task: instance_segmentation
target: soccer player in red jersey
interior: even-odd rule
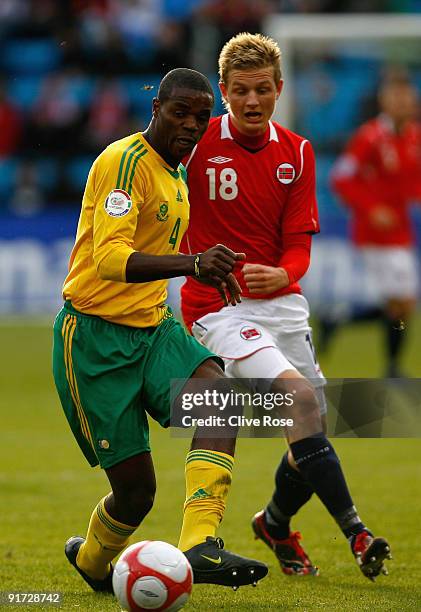
[[[196,338],[225,360],[227,374],[232,377],[254,379],[257,391],[269,388],[274,392],[295,392],[293,413],[295,425],[288,432],[289,449],[282,459],[276,473],[274,495],[264,510],[256,514],[252,524],[255,534],[274,551],[284,573],[292,575],[318,574],[318,568],[312,564],[299,542],[300,533],[290,531],[290,520],[315,492],[350,542],[352,551],[365,575],[372,579],[383,570],[383,561],[389,553],[389,546],[383,538],[375,538],[360,520],[347,487],[338,457],[324,433],[326,405],[323,392],[324,379],[317,362],[312,344],[308,305],[298,282],[309,266],[312,235],[319,231],[315,190],[315,164],[313,150],[308,140],[271,121],[271,117],[282,88],[279,47],[271,38],[244,33],[231,38],[222,49],[219,60],[220,88],[228,113],[211,120],[207,131],[186,162],[191,209],[190,224],[185,245],[192,252],[201,252],[220,240],[232,249],[246,253],[246,260],[236,267],[236,277],[243,290],[242,303],[234,307],[221,307],[217,291],[188,278],[182,289],[182,312],[186,323]],[[180,545],[183,550],[183,533]]]
[[[361,252],[372,284],[380,300],[381,308],[370,312],[356,313],[352,320],[358,320],[371,314],[383,318],[387,339],[387,376],[400,377],[399,360],[405,335],[406,324],[415,308],[418,285],[417,261],[414,251],[414,234],[409,212],[409,203],[414,200],[421,200],[421,126],[415,122],[418,103],[417,91],[411,83],[401,76],[394,76],[384,81],[379,92],[380,114],[360,127],[350,141],[345,151],[335,164],[332,175],[332,186],[351,212],[351,233],[353,242]]]

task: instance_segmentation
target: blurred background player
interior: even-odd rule
[[[68,560],[95,591],[112,591],[112,559],[121,551],[153,505],[156,483],[149,442],[148,415],[165,428],[170,425],[170,379],[222,379],[220,360],[187,334],[166,304],[167,278],[192,274],[217,287],[218,295],[229,293],[233,305],[239,298],[240,288],[231,274],[236,258],[245,257],[219,245],[198,256],[178,255],[179,245],[188,223],[189,207],[184,169],[180,164],[181,158],[190,153],[207,128],[215,97],[208,79],[197,71],[179,68],[169,72],[162,80],[157,97],[153,98],[152,119],[147,129],[112,143],[95,161],[87,181],[76,239],[63,289],[65,304],[56,318],[54,329],[53,371],[56,385],[64,411],[78,444],[91,466],[100,465],[106,472],[112,491],[99,502],[92,513],[86,538],[75,536],[66,541],[65,552]],[[265,565],[223,550],[222,540],[213,537],[224,512],[233,463],[232,442],[220,442],[201,438],[201,430],[197,429],[190,455],[195,459],[194,468],[186,474],[186,486],[196,491],[193,480],[205,480],[206,494],[194,499],[186,510],[187,520],[197,526],[195,544],[184,550],[193,568],[195,582],[207,582],[233,586],[254,583],[268,573]]]
[[[243,290],[242,304],[221,309],[218,293],[189,277],[181,290],[183,318],[195,337],[211,350],[225,359],[227,373],[229,377],[256,379],[258,391],[295,392],[295,399],[291,414],[296,424],[287,432],[290,450],[286,452],[276,472],[276,490],[265,510],[256,514],[252,524],[255,535],[272,548],[285,574],[305,575],[319,573],[299,543],[300,533],[290,531],[290,520],[315,492],[350,542],[351,549],[363,573],[373,579],[383,568],[383,561],[390,551],[384,538],[374,538],[359,517],[349,492],[338,457],[325,435],[325,403],[323,391],[324,379],[316,360],[308,318],[310,309],[298,283],[309,267],[312,235],[319,231],[315,186],[315,162],[310,142],[271,120],[282,86],[279,46],[272,38],[244,33],[236,36],[226,43],[219,56],[220,91],[229,113],[211,119],[207,132],[187,160],[187,167],[191,217],[185,245],[193,253],[205,250],[218,239],[232,248],[246,253],[246,261],[237,264],[235,275]],[[183,528],[179,546],[182,550],[188,547],[189,539]]]
[[[358,311],[348,318],[334,320],[324,317],[321,326],[321,340],[325,348],[339,324],[355,321],[379,319],[383,322],[386,339],[386,377],[401,377],[400,360],[409,321],[415,309],[418,290],[418,269],[415,251],[415,234],[410,215],[410,204],[415,200],[421,200],[421,127],[418,121],[418,94],[413,84],[403,74],[390,74],[379,88],[378,99],[381,114],[364,124],[357,130],[333,168],[332,179],[333,188],[350,211],[351,235],[353,242],[362,255],[369,279],[380,301],[380,306]]]

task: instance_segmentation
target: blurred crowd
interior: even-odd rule
[[[216,58],[223,43],[238,31],[261,31],[263,20],[273,12],[296,13],[368,11],[421,11],[421,0],[258,0],[108,0],[0,0],[0,202],[0,210],[6,208],[18,214],[29,215],[48,205],[79,203],[89,167],[96,153],[115,139],[145,127],[156,86],[164,73],[178,65],[194,67],[208,74],[216,85]],[[314,81],[314,99],[330,114],[334,108],[335,86],[332,76],[321,67],[305,75]],[[336,123],[326,123],[320,113],[302,117],[303,129],[309,129],[317,142],[317,130]]]

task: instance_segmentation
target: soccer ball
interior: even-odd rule
[[[179,549],[167,543],[160,541],[142,541],[129,546],[121,556],[115,566],[112,580],[114,592],[123,609],[130,612],[138,612],[154,610],[156,612],[163,611],[174,612],[182,608],[187,601],[192,590],[193,576],[192,569],[187,559]]]

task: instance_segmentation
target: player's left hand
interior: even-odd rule
[[[258,264],[245,264],[242,270],[245,282],[250,293],[256,293],[269,294],[283,288],[288,286],[290,282],[287,272],[282,268],[275,267]]]
[[[216,288],[221,296],[224,306],[228,306],[230,304],[233,306],[241,302],[241,296],[242,290],[236,278],[233,273],[229,273],[224,279],[225,280],[218,281],[207,278],[200,277],[195,279],[202,283]]]

